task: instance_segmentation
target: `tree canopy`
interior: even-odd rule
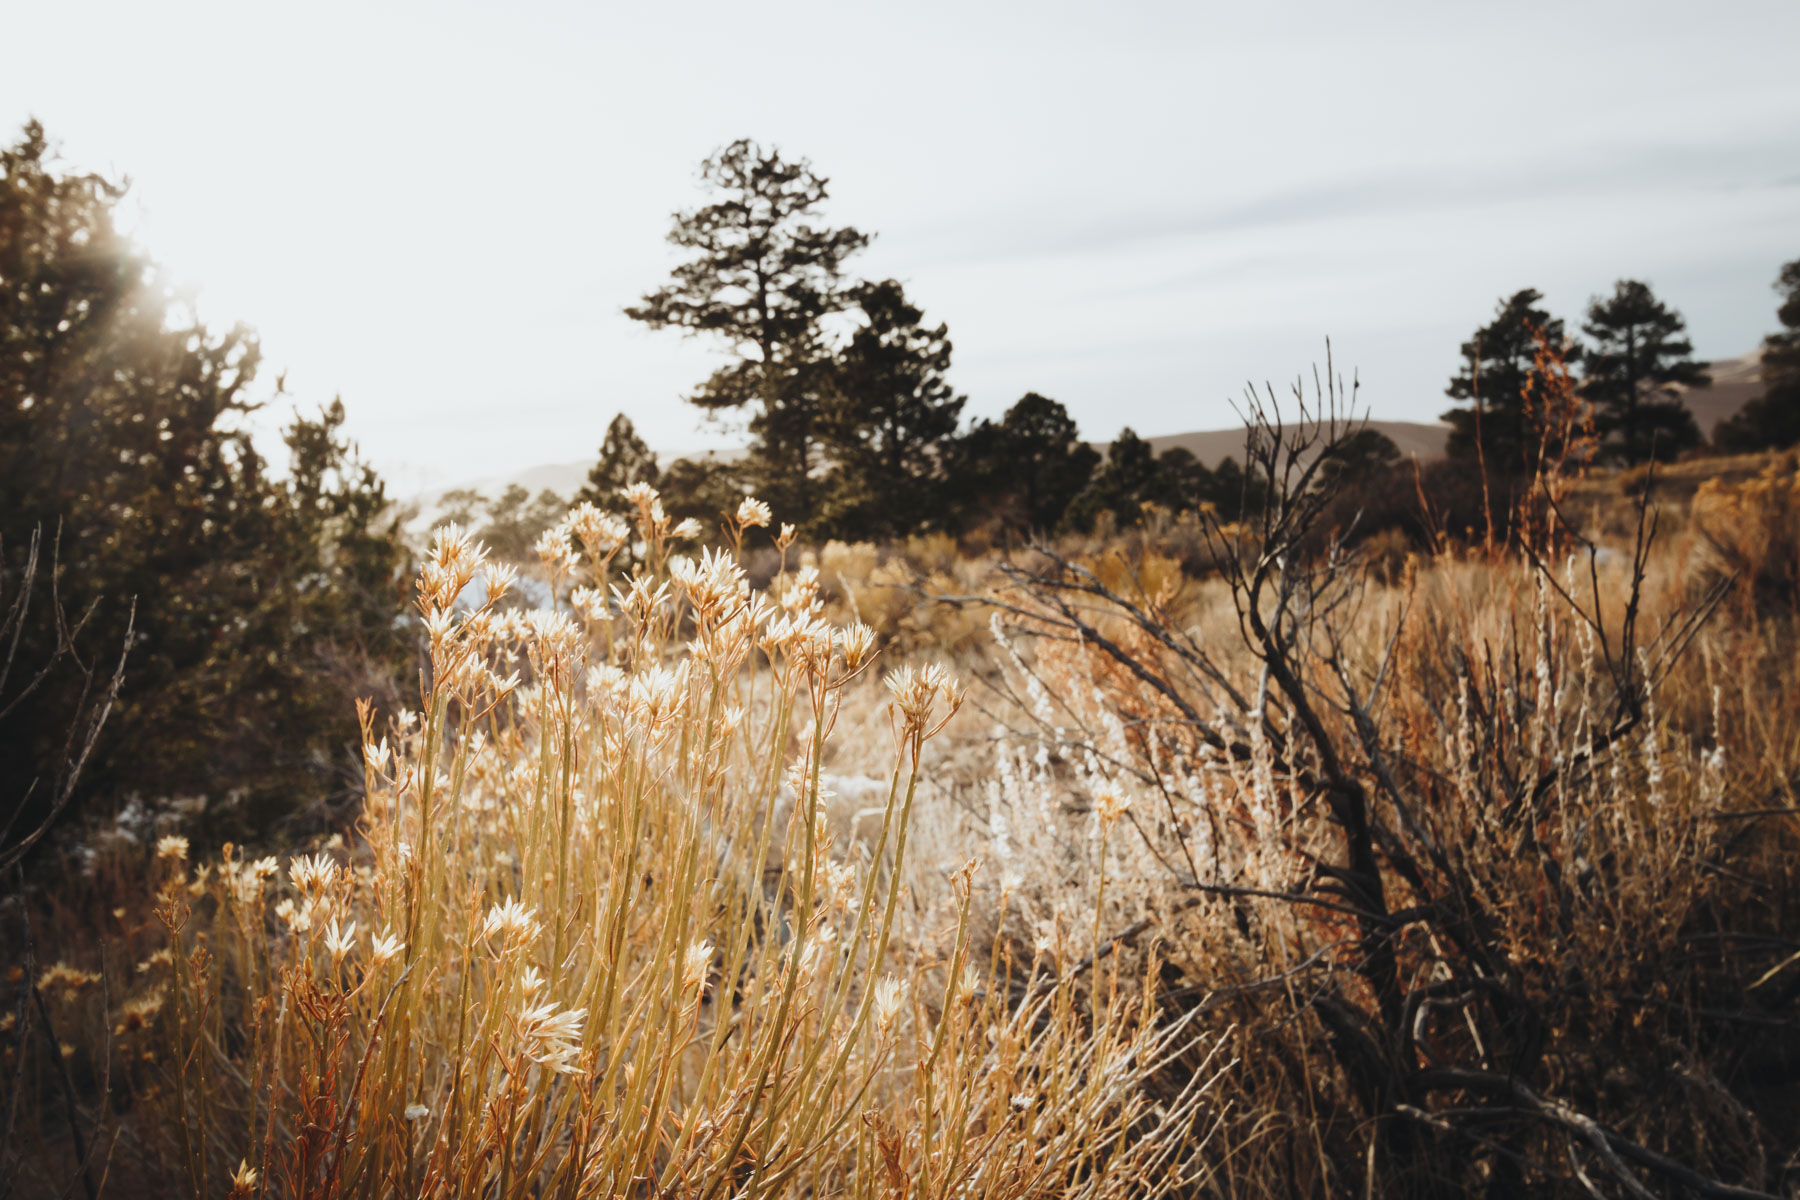
[[[150,258],[116,231],[112,215],[124,189],[101,177],[60,172],[42,127],[33,122],[0,157],[0,568],[12,584],[22,578],[34,530],[55,566],[57,596],[68,613],[88,612],[81,654],[116,653],[129,618],[134,630],[118,702],[83,780],[81,804],[203,795],[225,829],[255,825],[347,792],[341,752],[355,738],[354,694],[389,693],[412,639],[398,619],[405,607],[404,556],[382,484],[344,436],[341,403],[295,419],[285,432],[290,471],[275,478],[245,431],[245,416],[270,397],[251,393],[261,360],[257,337],[247,328],[207,329]],[[62,738],[82,685],[70,677],[47,676],[30,703],[13,709],[0,739],[0,804],[26,796]],[[48,608],[23,628],[16,671],[52,662],[58,633]]]
[[[939,494],[965,400],[946,381],[952,350],[945,324],[926,326],[922,310],[909,302],[900,283],[889,280],[858,287],[855,296],[862,322],[837,357],[835,387],[826,428],[832,468],[832,529],[842,536],[861,538],[888,537],[942,526],[948,514]]]
[[[1546,444],[1559,436],[1558,422],[1544,408],[1538,355],[1546,351],[1569,363],[1577,362],[1581,352],[1565,337],[1564,323],[1539,306],[1543,294],[1528,287],[1499,302],[1494,318],[1461,347],[1462,366],[1445,391],[1449,396],[1465,405],[1442,415],[1452,429],[1446,448],[1452,458],[1480,459],[1488,470],[1502,476],[1532,474],[1543,457],[1557,457],[1556,448]]]
[[[1612,295],[1591,300],[1583,330],[1591,342],[1584,355],[1581,395],[1595,405],[1597,431],[1605,439],[1604,452],[1631,464],[1652,458],[1669,459],[1701,442],[1701,434],[1690,412],[1672,389],[1674,385],[1703,386],[1711,381],[1704,364],[1694,362],[1682,315],[1662,303],[1647,284],[1634,280],[1619,280]]]
[[[1715,438],[1722,448],[1741,452],[1800,444],[1800,258],[1782,265],[1774,285],[1781,298],[1776,315],[1783,329],[1765,338],[1762,357],[1764,391],[1716,429]]]
[[[654,328],[673,328],[718,339],[733,357],[688,397],[692,403],[712,412],[748,409],[759,487],[786,512],[812,511],[821,440],[835,369],[826,318],[854,303],[853,286],[844,276],[845,261],[868,245],[870,238],[851,227],[831,228],[814,223],[829,183],[804,160],[787,160],[778,151],[741,138],[713,154],[701,164],[701,181],[717,198],[700,208],[676,214],[668,240],[689,255],[673,271],[671,281],[625,310],[628,317]]]

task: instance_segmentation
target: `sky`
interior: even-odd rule
[[[1057,3],[480,3],[3,3],[0,137],[39,117],[70,167],[131,177],[125,224],[197,295],[206,321],[253,325],[289,392],[258,419],[343,396],[355,438],[400,494],[592,456],[616,411],[666,452],[735,444],[742,434],[708,425],[683,398],[719,361],[708,344],[632,324],[621,310],[668,277],[670,214],[703,203],[697,164],[718,145],[749,136],[811,161],[831,181],[827,220],[877,234],[854,273],[900,279],[930,320],[948,322],[969,417],[996,416],[1028,390],[1062,400],[1091,438],[1227,427],[1246,381],[1289,381],[1331,351],[1377,418],[1435,420],[1461,344],[1507,294],[1530,285],[1568,319],[1619,278],[1643,278],[1685,315],[1701,358],[1744,355],[1774,326],[1774,273],[1800,253],[1800,3]]]

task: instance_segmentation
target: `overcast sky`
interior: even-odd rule
[[[930,319],[948,321],[970,415],[996,415],[1028,389],[1062,400],[1091,437],[1222,427],[1245,380],[1289,378],[1321,356],[1327,335],[1377,417],[1434,420],[1460,343],[1508,292],[1534,285],[1567,317],[1621,276],[1645,279],[1686,315],[1702,357],[1745,354],[1774,323],[1773,274],[1800,251],[1800,3],[1616,4],[1067,4],[509,3],[105,4],[6,1],[0,111],[8,141],[28,116],[41,117],[71,166],[130,175],[135,228],[153,254],[198,288],[208,320],[249,322],[303,403],[344,395],[355,437],[402,491],[591,456],[614,412],[627,411],[652,444],[676,450],[731,441],[680,399],[713,365],[705,345],[633,325],[619,311],[667,276],[669,213],[701,202],[696,165],[715,146],[748,135],[810,159],[831,181],[830,219],[878,234],[858,273],[901,278]]]

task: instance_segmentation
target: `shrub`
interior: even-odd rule
[[[873,668],[870,630],[824,623],[814,572],[782,574],[771,596],[750,591],[731,554],[671,555],[650,493],[635,497],[648,570],[608,579],[621,540],[605,515],[581,509],[556,533],[587,550],[575,611],[503,611],[507,581],[458,530],[440,530],[418,587],[431,664],[422,707],[381,736],[364,709],[367,809],[356,839],[281,863],[235,852],[195,868],[179,839],[161,845],[156,911],[167,940],[110,1000],[111,1045],[82,1050],[82,1061],[109,1062],[135,1135],[121,1144],[145,1190],[309,1196],[772,1195],[1155,1196],[1186,1188],[1215,1118],[1205,1088],[1214,1071],[1184,1022],[1162,1021],[1147,972],[1101,966],[1052,975],[1086,948],[1065,938],[1030,950],[973,938],[975,863],[955,873],[940,905],[925,905],[904,881],[926,743],[961,705],[961,692],[938,667],[889,673],[896,758],[870,840],[834,844],[826,822],[821,756],[845,698]],[[47,980],[65,1029],[100,998]],[[472,611],[455,600],[479,578],[488,601]]]

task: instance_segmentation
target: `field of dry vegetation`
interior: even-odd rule
[[[520,607],[512,573],[454,527],[438,531],[417,585],[430,658],[413,711],[364,711],[364,808],[354,825],[321,844],[201,852],[181,839],[104,845],[18,949],[32,1004],[1,1016],[19,1171],[0,1195],[529,1197],[1792,1196],[1800,1185],[1800,923],[1795,913],[1800,473],[1792,457],[1717,461],[1661,479],[1600,474],[1532,489],[1495,539],[1471,529],[1365,542],[1315,474],[1343,425],[1259,426],[1250,447],[1269,496],[1241,525],[1198,514],[1153,514],[1142,530],[964,556],[951,541],[803,548],[752,501],[701,551],[637,488],[626,520],[583,506],[538,546],[553,609]]]

